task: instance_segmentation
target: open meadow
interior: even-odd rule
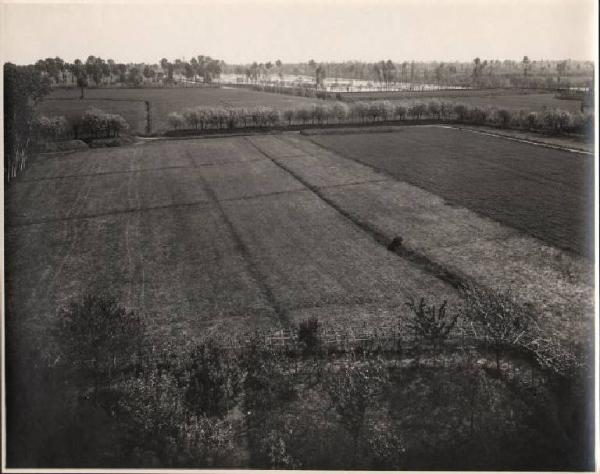
[[[515,287],[520,300],[537,306],[548,320],[548,327],[564,336],[582,337],[590,321],[591,271],[586,255],[590,255],[585,223],[590,221],[591,157],[440,127],[406,127],[401,132],[303,137],[297,134],[156,142],[107,151],[101,150],[41,156],[8,191],[6,212],[9,279],[7,293],[12,321],[51,321],[52,311],[91,287],[114,290],[124,305],[151,319],[152,333],[188,338],[218,326],[285,326],[312,315],[324,320],[339,317],[361,324],[376,318],[394,318],[409,296],[459,302],[453,288],[426,265],[388,251],[382,243],[401,236],[403,247],[467,280],[481,281],[495,289]]]
[[[533,91],[517,91],[509,89],[503,90],[486,90],[441,91],[419,92],[371,92],[342,94],[345,100],[353,101],[386,99],[398,103],[409,103],[416,100],[440,100],[458,102],[473,106],[503,108],[515,111],[521,110],[536,111],[547,109],[560,109],[575,113],[581,109],[581,100],[566,100],[557,98],[554,91],[541,92]]]
[[[266,92],[260,92],[237,88],[188,87],[160,88],[91,88],[86,90],[84,99],[80,101],[80,90],[75,88],[65,89],[56,89],[41,103],[38,114],[43,115],[63,115],[67,118],[78,118],[90,107],[96,107],[108,112],[123,115],[136,135],[146,133],[146,102],[150,102],[152,133],[161,133],[169,129],[167,122],[167,115],[172,112],[179,112],[187,108],[197,106],[218,107],[250,107],[263,106],[281,109],[315,103],[316,99],[284,95]]]

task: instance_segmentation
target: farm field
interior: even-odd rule
[[[590,261],[571,252],[563,251],[512,227],[451,202],[425,189],[396,179],[389,174],[374,169],[355,160],[351,161],[297,135],[288,134],[278,137],[253,137],[252,141],[279,164],[317,191],[322,198],[363,227],[388,242],[398,235],[403,238],[403,248],[452,273],[464,281],[474,281],[500,291],[510,289],[518,301],[535,309],[543,326],[553,334],[568,342],[585,339],[591,328],[593,311],[593,267]],[[508,158],[531,152],[528,145],[503,140]],[[448,130],[457,134],[465,145],[471,142],[471,132]],[[528,186],[526,175],[523,171],[512,178]],[[360,141],[352,135],[337,136],[339,143],[350,137],[350,144]],[[562,156],[555,156],[556,160],[571,160],[574,155],[562,151]],[[432,137],[447,130],[440,128],[426,132]],[[500,209],[508,203],[500,201],[489,206]],[[385,137],[366,135],[383,143]],[[505,180],[497,182],[497,191],[505,185]],[[493,180],[482,181],[489,187],[494,187]],[[407,133],[422,133],[416,130],[407,129]],[[408,150],[413,144],[404,143]]]
[[[385,99],[398,103],[408,103],[422,100],[427,101],[437,99],[463,103],[474,106],[502,108],[517,111],[522,109],[527,110],[539,111],[545,108],[566,110],[572,112],[580,112],[581,102],[577,100],[565,100],[556,98],[554,92],[538,93],[515,92],[508,90],[490,91],[443,91],[421,92],[400,92],[396,93],[390,92],[341,94],[344,98],[355,101]]]
[[[147,318],[154,336],[184,339],[223,327],[225,331],[263,327],[279,327],[312,314],[325,321],[336,315],[357,321],[391,317],[411,294],[457,300],[451,287],[386,250],[281,168],[256,150],[247,140],[234,138],[170,142],[112,150],[100,150],[40,158],[9,191],[6,214],[7,271],[12,276],[7,288],[10,320],[48,326],[57,308],[89,289],[108,289],[115,293],[123,304]]]
[[[9,320],[38,331],[49,326],[60,306],[88,291],[111,290],[123,304],[148,320],[153,337],[184,341],[210,333],[259,328],[282,328],[313,315],[323,322],[359,324],[394,320],[404,315],[406,299],[421,296],[455,305],[460,301],[454,288],[421,263],[391,253],[373,235],[402,236],[404,247],[466,279],[475,279],[494,289],[516,288],[519,300],[535,307],[543,316],[542,325],[565,340],[579,340],[591,327],[591,265],[583,258],[554,248],[513,228],[446,201],[422,187],[434,188],[440,194],[461,186],[475,192],[478,188],[470,180],[484,184],[500,196],[511,180],[517,180],[525,190],[539,184],[549,207],[555,204],[546,182],[560,195],[560,202],[575,214],[581,177],[565,178],[561,161],[579,160],[580,156],[566,153],[551,155],[554,165],[534,171],[519,157],[526,154],[533,164],[542,161],[528,145],[506,141],[486,148],[504,154],[503,166],[476,159],[471,147],[479,146],[480,137],[464,131],[427,128],[430,143],[445,141],[450,152],[455,145],[447,138],[454,133],[465,148],[460,157],[429,149],[428,163],[435,159],[439,167],[417,165],[423,152],[418,128],[390,134],[318,137],[332,146],[346,146],[358,152],[360,141],[406,150],[407,158],[396,168],[423,174],[423,182],[408,184],[414,174],[397,174],[403,181],[324,148],[297,134],[156,142],[124,148],[41,156],[8,191],[6,202],[7,296]],[[515,203],[502,197],[489,206],[498,216]],[[460,158],[465,175],[452,175],[453,165]],[[370,163],[397,163],[372,154]],[[528,218],[543,212],[516,208]],[[483,175],[491,172],[504,178],[495,182]],[[465,206],[484,205],[482,196]]]
[[[126,88],[96,89],[85,90],[85,99],[79,101],[79,89],[55,89],[39,107],[39,114],[62,115],[68,117],[79,117],[88,108],[93,106],[109,112],[122,114],[136,133],[146,133],[146,110],[145,101],[149,101],[151,106],[152,131],[159,134],[169,129],[165,119],[170,112],[181,111],[189,107],[202,106],[254,107],[265,106],[283,109],[298,105],[315,103],[316,99],[261,92],[238,88],[202,88],[196,87],[182,88],[150,88],[130,89]]]
[[[389,173],[398,179],[412,184],[438,195],[456,205],[463,206],[536,237],[549,244],[584,255],[590,255],[593,245],[587,223],[593,222],[593,157],[585,154],[571,153],[525,144],[516,144],[508,140],[446,127],[407,127],[394,133],[350,135],[323,134],[310,137],[313,141],[335,152]]]

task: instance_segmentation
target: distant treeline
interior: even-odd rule
[[[186,62],[180,59],[170,60],[164,57],[157,63],[153,64],[141,63],[118,63],[111,59],[105,59],[91,55],[85,60],[76,59],[71,63],[66,61],[59,57],[42,59],[38,60],[33,67],[43,76],[49,80],[51,85],[60,86],[78,86],[83,90],[90,85],[100,86],[123,85],[138,87],[145,83],[162,84],[169,84],[184,79],[196,82],[210,83],[221,74],[225,62],[203,55],[199,55]]]
[[[568,87],[572,85],[589,85],[594,75],[594,61],[556,60],[534,60],[525,55],[521,61],[474,58],[472,62],[418,62],[412,61],[394,62],[389,59],[371,63],[356,61],[318,63],[311,59],[305,63],[285,64],[280,61],[231,66],[225,64],[223,72],[245,74],[250,81],[259,82],[267,75],[305,75],[314,77],[316,86],[326,77],[330,78],[371,81],[383,87],[387,85],[399,82],[416,84],[420,83],[435,84],[443,86],[482,87],[522,87],[547,88]]]

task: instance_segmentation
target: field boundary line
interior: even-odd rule
[[[320,190],[320,188],[309,183],[294,172],[286,167],[275,159],[271,157],[257,145],[247,138],[245,139],[256,149],[270,159],[278,166],[287,172],[310,190],[320,199],[357,227],[368,235],[372,237],[375,242],[387,248],[391,241],[391,239],[378,229],[361,220],[342,208],[331,199],[325,196]],[[416,267],[445,282],[457,289],[463,287],[466,282],[471,282],[471,279],[462,274],[454,272],[431,260],[427,257],[419,252],[402,247],[400,247],[394,250],[390,250],[390,252],[410,262]]]
[[[228,229],[230,234],[246,265],[250,275],[255,282],[268,303],[274,311],[278,319],[278,323],[285,325],[289,325],[288,316],[286,310],[280,306],[272,290],[266,282],[266,278],[260,270],[253,259],[250,251],[227,214],[223,205],[223,201],[219,200],[215,192],[210,185],[205,176],[199,173],[199,179],[204,190],[210,199],[209,203],[215,203],[218,211]],[[196,163],[186,149],[186,154],[194,167],[197,168]]]
[[[294,189],[290,190],[275,191],[261,194],[259,194],[228,198],[220,199],[219,198],[218,202],[232,202],[245,201],[263,198],[264,197],[278,196],[281,195],[292,194],[310,192],[310,190],[306,189]]]
[[[387,182],[392,182],[391,178],[386,178],[382,179],[376,179],[361,181],[356,181],[352,182],[320,186],[316,186],[316,188],[324,190],[334,188],[340,188],[348,186],[358,186],[364,184],[371,184]]]
[[[567,146],[557,145],[532,139],[520,138],[484,130],[479,130],[472,128],[453,125],[443,125],[432,125],[431,126],[449,129],[453,129],[463,131],[495,137],[541,147],[553,149],[578,154],[582,154],[592,156],[596,153],[580,149],[574,148],[570,148]]]

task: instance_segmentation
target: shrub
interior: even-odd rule
[[[396,117],[400,120],[404,120],[406,117],[408,112],[406,107],[403,105],[397,105],[394,110],[394,113]]]
[[[525,338],[532,323],[530,315],[519,305],[515,303],[510,291],[498,293],[471,285],[463,288],[462,292],[465,300],[465,316],[476,324],[478,329],[482,331],[483,341],[494,351],[497,371],[500,372],[501,357],[505,350],[517,346],[521,340]]]
[[[411,298],[406,304],[411,311],[411,316],[408,322],[408,326],[412,329],[417,337],[433,344],[434,351],[440,348],[440,347],[447,338],[450,332],[455,326],[459,317],[458,312],[453,315],[447,314],[447,301],[444,301],[437,309],[435,305],[427,306],[425,298],[420,298],[418,304]]]
[[[408,112],[412,117],[417,119],[421,119],[422,115],[426,113],[427,109],[426,105],[422,103],[419,102],[414,104],[409,107]]]
[[[266,113],[266,119],[267,123],[271,126],[275,126],[279,124],[281,120],[281,115],[279,111],[275,109],[269,109]]]
[[[363,123],[369,114],[369,110],[370,108],[368,103],[364,102],[356,102],[353,108],[356,114],[360,119]]]
[[[434,117],[439,118],[441,113],[441,104],[437,101],[430,101],[427,107],[427,111],[430,116]]]
[[[538,116],[536,112],[529,112],[526,117],[527,124],[527,128],[531,129],[535,129],[537,127],[538,123]]]
[[[315,317],[303,321],[299,324],[298,331],[298,339],[304,346],[306,352],[310,353],[315,351],[320,345],[319,330],[320,325],[318,319]]]
[[[94,379],[96,392],[101,381],[106,375],[111,376],[111,372],[119,365],[125,365],[141,350],[145,329],[141,319],[118,304],[113,296],[104,294],[98,295],[86,294],[81,301],[73,302],[59,312],[59,318],[54,334],[62,355],[64,364],[88,372]]]
[[[467,119],[468,115],[468,111],[467,107],[463,104],[458,103],[460,104],[455,104],[453,107],[453,111],[456,116],[457,120],[463,122]]]
[[[264,412],[268,412],[281,403],[291,400],[295,395],[295,387],[286,369],[287,364],[281,353],[269,347],[265,347],[257,336],[251,341],[250,346],[246,349],[243,367],[246,373],[243,384],[244,390],[244,397],[243,404],[245,412],[251,415],[251,421],[260,418]]]
[[[81,122],[85,130],[96,138],[100,136],[111,137],[111,131],[113,135],[118,136],[120,132],[126,130],[130,127],[123,117],[117,114],[109,114],[99,109],[92,107],[86,111],[82,117]]]
[[[81,121],[84,128],[86,130],[96,138],[106,127],[106,113],[99,109],[92,107],[85,111],[82,117]]]
[[[507,129],[510,124],[512,119],[512,115],[510,111],[506,109],[498,109],[494,111],[494,117],[495,121],[502,127]]]
[[[242,385],[243,374],[238,361],[224,353],[224,349],[211,340],[200,344],[193,349],[187,361],[185,369],[187,382],[184,392],[184,399],[187,405],[194,414],[201,416],[222,416],[236,403],[236,398],[240,393]]]
[[[291,123],[295,116],[295,111],[291,109],[288,109],[283,112],[283,118],[288,122],[288,126],[291,126]]]
[[[350,112],[348,105],[342,102],[337,101],[333,106],[333,114],[339,123],[340,122],[345,121]]]
[[[190,127],[197,129],[200,124],[202,124],[202,128],[204,128],[204,114],[200,110],[196,108],[196,109],[189,108],[184,110],[183,115],[186,121]]]
[[[120,133],[129,129],[129,125],[121,115],[115,114],[107,114],[107,118],[108,128],[107,132],[110,137],[111,130],[115,136],[120,136]]]
[[[50,116],[52,117],[41,116],[34,121],[34,126],[41,138],[48,140],[53,140],[55,141],[65,135],[68,129],[68,122],[64,116]]]
[[[361,363],[351,359],[346,359],[341,362],[340,366],[331,366],[325,384],[325,389],[339,418],[341,423],[353,439],[354,446],[353,450],[355,457],[358,451],[358,442],[362,434],[366,411],[369,405],[375,402],[375,397],[381,393],[389,380],[384,364],[380,359],[366,363]],[[352,465],[356,464],[354,459]]]
[[[167,120],[168,122],[171,127],[176,130],[184,126],[186,118],[181,113],[177,112],[172,112],[168,114]]]
[[[485,108],[479,107],[473,107],[470,111],[470,122],[477,124],[485,124],[488,118],[489,114],[489,110]]]
[[[162,468],[175,465],[178,457],[178,447],[181,430],[186,421],[186,412],[178,382],[174,375],[155,367],[150,370],[144,371],[140,376],[126,380],[120,387],[123,395],[119,403],[120,417],[127,420],[125,427],[130,431],[130,438],[133,444],[132,448],[139,447],[142,451],[152,450],[159,459]]]
[[[382,101],[378,101],[378,114],[382,119],[383,120],[388,120],[389,117],[393,115],[394,111],[394,108],[391,102],[390,102],[386,100]]]

